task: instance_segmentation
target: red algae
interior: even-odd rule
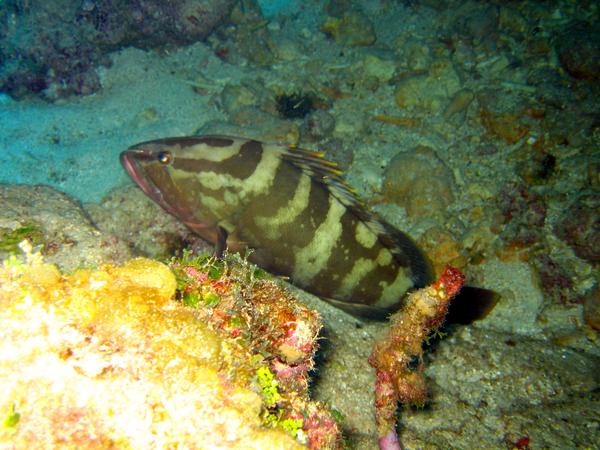
[[[368,363],[376,369],[375,398],[376,419],[380,448],[389,450],[400,449],[402,445],[395,433],[396,420],[395,415],[398,402],[404,404],[423,404],[427,395],[427,391],[423,374],[424,370],[422,343],[443,323],[451,300],[460,290],[464,283],[464,276],[458,269],[448,266],[434,284],[410,294],[403,309],[391,316],[389,333],[376,343]]]

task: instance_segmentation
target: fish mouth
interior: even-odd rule
[[[120,153],[120,161],[122,165],[125,169],[128,174],[131,178],[135,178],[136,172],[135,167],[134,169],[134,164],[131,158],[131,152],[132,151],[128,150]]]
[[[154,200],[166,210],[172,214],[177,214],[176,209],[171,206],[164,198],[163,194],[157,185],[149,179],[142,164],[145,161],[155,161],[150,150],[131,147],[120,154],[120,160],[122,165],[126,171],[133,180],[147,196]]]
[[[155,198],[160,195],[160,191],[151,183],[147,179],[144,175],[139,163],[139,160],[148,159],[149,157],[148,152],[143,150],[130,148],[120,154],[120,160],[123,167],[129,175],[142,190],[144,193],[152,198]]]
[[[141,148],[135,148],[138,146],[133,146],[121,153],[120,158],[121,164],[129,175],[145,194],[161,206],[167,212],[177,217],[186,216],[185,211],[181,211],[176,205],[172,205],[165,199],[162,191],[147,175],[142,163],[145,161],[154,161],[155,159],[150,150]]]

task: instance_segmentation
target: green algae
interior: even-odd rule
[[[26,223],[15,229],[0,227],[0,251],[11,253],[15,253],[19,252],[19,243],[25,240],[31,242],[33,246],[36,246],[44,243],[44,236],[40,227],[32,222],[30,223]]]
[[[274,407],[282,398],[279,392],[278,388],[279,384],[274,375],[268,367],[263,366],[258,369],[256,373],[257,375],[257,380],[261,390],[265,405],[268,407]]]
[[[19,423],[21,415],[20,413],[16,411],[14,404],[13,403],[11,411],[7,414],[3,422],[3,426],[6,428],[14,428]]]

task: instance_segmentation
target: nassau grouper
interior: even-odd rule
[[[289,277],[294,284],[353,314],[381,319],[399,307],[407,291],[428,285],[432,280],[432,271],[427,258],[408,236],[397,230],[368,210],[343,179],[335,163],[325,160],[322,153],[284,145],[262,143],[255,140],[227,136],[207,135],[201,136],[164,138],[135,145],[121,153],[121,162],[129,174],[146,194],[196,233],[216,246],[218,254],[226,248],[235,252],[252,249],[249,259],[268,271]]]

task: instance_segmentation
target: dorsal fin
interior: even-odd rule
[[[282,158],[301,170],[317,182],[321,184],[339,201],[361,219],[361,221],[366,221],[362,214],[368,213],[366,207],[357,195],[355,190],[349,186],[348,182],[343,178],[343,171],[339,169],[337,163],[325,159],[323,152],[311,151],[290,146],[282,152]]]
[[[282,152],[282,158],[301,170],[322,185],[372,232],[376,234],[381,244],[389,250],[400,265],[411,268],[413,275],[413,281],[416,288],[423,287],[430,283],[433,277],[431,266],[424,255],[410,237],[393,227],[369,209],[365,203],[357,196],[356,192],[343,177],[343,172],[338,167],[337,163],[327,160],[322,152],[307,150],[288,145]]]

